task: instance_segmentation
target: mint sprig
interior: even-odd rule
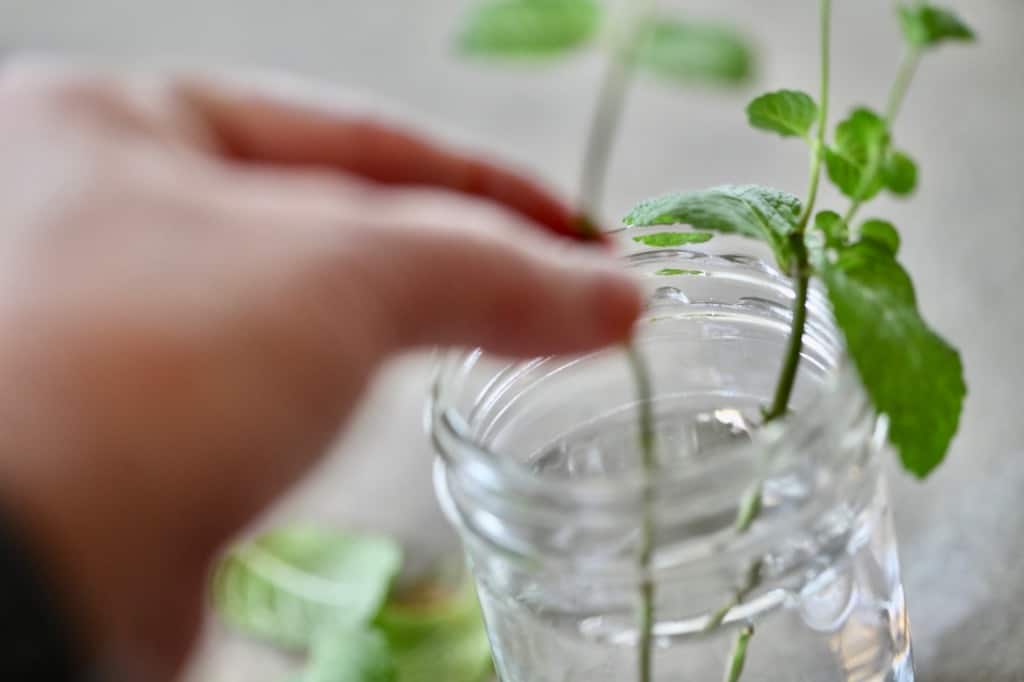
[[[580,181],[577,227],[581,236],[591,238],[596,236],[612,146],[620,126],[626,95],[636,70],[643,70],[671,83],[698,81],[730,84],[742,82],[751,72],[752,51],[743,37],[734,31],[720,26],[651,15],[648,7],[635,2],[629,5],[622,19],[625,30],[609,31],[611,56],[599,89],[597,101],[588,131]],[[642,571],[648,572],[654,549],[653,501],[649,488],[655,474],[657,445],[649,373],[644,359],[632,343],[624,348],[636,388],[637,412],[641,466],[648,480],[637,560]],[[643,580],[639,590],[637,671],[640,682],[650,682],[653,674],[654,643],[653,630],[655,586],[651,578]],[[693,233],[663,233],[638,240],[661,248],[705,241],[710,235]],[[484,53],[508,52],[509,40],[493,41],[495,35],[508,35],[503,28],[488,33],[475,43]],[[563,52],[583,42],[583,37],[574,34],[572,40],[563,40],[557,48]],[[534,5],[545,0],[497,0],[501,4],[513,4],[522,12],[524,4]],[[562,20],[551,12],[531,14],[531,20],[558,22]],[[537,27],[540,34],[567,34],[561,26]],[[477,15],[475,22],[477,30],[485,23]]]
[[[775,197],[778,191],[752,186],[680,193],[642,202],[626,217],[627,224],[686,224],[701,230],[739,233],[768,243],[783,271],[794,278],[795,292],[791,329],[774,398],[764,420],[784,418],[800,362],[810,279],[817,276],[824,282],[846,349],[876,410],[890,419],[889,438],[907,471],[924,478],[941,463],[957,430],[966,390],[960,356],[921,317],[909,276],[896,260],[901,240],[894,225],[878,218],[864,222],[858,230],[858,241],[852,243],[850,226],[860,207],[885,189],[900,197],[911,194],[918,184],[918,168],[906,153],[893,148],[891,129],[917,67],[921,51],[950,39],[971,40],[974,34],[953,13],[923,3],[899,11],[910,50],[897,72],[884,117],[865,107],[857,108],[836,127],[834,143],[826,144],[830,59],[831,1],[822,0],[822,70],[820,104],[800,91],[782,90],[757,97],[747,108],[748,120],[754,128],[807,140],[812,150],[808,200],[801,206],[795,198],[783,202],[790,211],[765,210],[765,202],[744,202],[744,197]],[[822,159],[831,182],[852,201],[845,214],[823,210],[815,216],[812,230],[806,230],[815,209]],[[738,533],[746,533],[760,514],[762,487],[758,481],[740,502],[736,525]],[[740,631],[727,665],[725,679],[734,682],[740,678],[753,631],[748,627]],[[740,595],[718,610],[708,625],[714,630],[744,597]]]

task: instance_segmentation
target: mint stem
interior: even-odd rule
[[[583,214],[598,219],[602,208],[611,152],[620,128],[627,94],[632,81],[635,54],[638,38],[651,4],[650,0],[626,0],[623,6],[626,12],[619,21],[625,27],[611,48],[613,53],[608,61],[601,82],[593,115],[590,122],[585,145],[578,199],[580,209]]]
[[[620,125],[626,96],[631,80],[632,71],[631,60],[615,57],[609,61],[601,86],[587,138],[581,176],[579,203],[583,214],[597,218],[602,204],[612,146]]]
[[[884,119],[887,126],[891,127],[903,104],[920,62],[921,53],[919,48],[912,47],[908,50],[901,63],[888,97],[888,102]],[[881,162],[880,158],[866,170],[861,186],[858,190],[857,197],[863,194],[878,171]],[[843,219],[848,227],[852,222],[863,203],[863,199],[854,199]]]
[[[885,120],[891,123],[897,116],[918,68],[921,54],[918,48],[910,48],[904,57],[889,95],[885,116]]]
[[[653,473],[657,466],[653,404],[649,370],[635,345],[631,344],[626,349],[635,380],[639,414],[639,440],[643,459],[642,464],[645,474],[643,498],[643,517],[638,561],[642,574],[640,608],[638,623],[638,674],[641,682],[650,682],[652,676],[654,609],[655,585],[650,569],[655,544]]]
[[[843,222],[848,226],[851,224],[862,205],[862,200],[853,200],[849,208],[843,218]]]
[[[627,92],[632,79],[633,57],[638,29],[642,24],[635,16],[626,16],[630,28],[621,38],[605,71],[587,138],[582,168],[579,201],[581,217],[576,224],[584,235],[595,236],[597,231],[595,219],[600,213],[613,143],[620,127]],[[653,639],[655,586],[651,570],[651,561],[654,549],[653,479],[657,464],[652,391],[649,371],[635,343],[628,343],[626,350],[635,385],[638,404],[639,441],[644,479],[641,537],[637,560],[641,576],[637,622],[638,634],[638,682],[651,682],[653,673]],[[639,2],[632,2],[629,8],[634,12],[638,11]]]
[[[801,357],[803,336],[806,320],[806,307],[809,282],[809,268],[807,251],[804,242],[804,234],[815,207],[820,181],[829,109],[831,0],[821,0],[821,67],[819,105],[816,137],[812,150],[808,195],[792,239],[797,260],[795,264],[796,294],[793,304],[790,337],[780,374],[774,399],[765,417],[766,423],[786,415]]]
[[[750,639],[754,633],[753,625],[747,624],[740,630],[730,656],[730,663],[726,671],[724,678],[724,682],[737,682],[741,678],[746,658],[746,654]]]
[[[803,335],[806,324],[809,283],[809,268],[807,264],[806,249],[799,249],[800,255],[796,277],[796,296],[793,303],[791,328],[783,363],[772,404],[763,417],[766,423],[785,416],[795,383],[803,348]],[[802,246],[802,235],[797,235]],[[749,523],[744,526],[749,527]]]

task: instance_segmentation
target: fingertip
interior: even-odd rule
[[[634,326],[644,307],[643,295],[638,285],[625,271],[609,271],[599,275],[591,291],[591,314],[594,322],[595,336],[602,343],[614,343],[628,340],[632,335]]]
[[[608,236],[607,232],[590,216],[585,213],[581,213],[572,215],[572,227],[576,238],[584,242],[598,245],[607,248],[611,247],[612,243]]]

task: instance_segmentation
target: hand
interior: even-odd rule
[[[124,79],[21,66],[0,77],[0,380],[5,387],[0,418],[0,499],[30,533],[95,655],[127,679],[162,680],[174,674],[195,634],[208,562],[220,545],[307,470],[336,434],[378,364],[400,349],[430,344],[479,345],[506,355],[581,351],[627,338],[641,303],[634,286],[598,248],[555,241],[550,232],[570,232],[572,218],[564,206],[523,176],[451,151],[372,119],[289,102],[252,89],[194,79]]]

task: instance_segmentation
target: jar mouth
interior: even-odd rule
[[[427,407],[427,428],[441,457],[450,464],[454,464],[452,443],[462,450],[461,464],[470,466],[481,481],[496,480],[531,488],[536,494],[571,498],[572,503],[585,507],[597,506],[634,495],[638,496],[649,487],[647,477],[640,469],[622,472],[614,478],[575,479],[568,487],[562,479],[542,477],[522,461],[508,456],[491,447],[476,435],[467,416],[446,404],[446,383],[459,374],[466,373],[483,354],[476,350],[469,352],[451,352],[441,359],[433,380]],[[740,464],[751,459],[750,452],[757,452],[762,459],[778,462],[780,456],[802,451],[801,444],[815,437],[823,422],[831,418],[843,393],[861,391],[858,379],[850,366],[845,361],[819,390],[819,400],[785,421],[755,425],[756,440],[740,445],[722,447],[713,461],[697,471],[684,467],[660,469],[654,487],[661,491],[656,497],[672,497],[702,488],[706,479],[731,478],[735,473],[751,474],[750,467]],[[537,358],[534,362],[539,363],[552,358]],[[858,413],[864,406],[856,405]]]
[[[841,447],[821,447],[822,440],[845,438],[843,431],[878,431],[875,417],[846,355],[827,300],[820,290],[811,290],[795,410],[787,419],[759,425],[755,401],[770,398],[791,318],[792,284],[771,265],[769,249],[739,237],[719,237],[697,247],[653,248],[634,242],[633,237],[660,231],[655,228],[625,228],[609,234],[623,246],[625,266],[638,274],[649,303],[638,325],[636,342],[653,363],[652,372],[661,382],[654,401],[667,409],[683,408],[692,396],[750,407],[707,414],[727,425],[743,420],[749,437],[717,445],[713,457],[685,457],[659,468],[653,482],[639,466],[620,466],[610,475],[565,476],[539,470],[537,453],[559,436],[548,424],[561,418],[568,429],[584,428],[613,419],[627,432],[636,404],[634,395],[623,391],[594,411],[565,405],[537,388],[584,381],[590,366],[611,367],[618,357],[619,386],[629,386],[624,352],[606,350],[569,358],[547,357],[518,362],[499,361],[478,350],[445,353],[440,360],[428,406],[429,428],[443,465],[465,490],[471,488],[490,502],[515,500],[517,512],[548,517],[553,525],[559,515],[585,510],[590,523],[614,525],[635,513],[645,495],[653,496],[659,517],[681,519],[720,503],[734,511],[734,503],[754,481],[802,467],[812,458],[832,473],[818,479],[835,481],[851,463]],[[744,372],[733,364],[757,375],[759,384],[749,391],[743,391]],[[577,392],[600,402],[601,384]],[[517,417],[531,401],[538,404],[526,417]],[[727,387],[716,393],[717,381]]]

